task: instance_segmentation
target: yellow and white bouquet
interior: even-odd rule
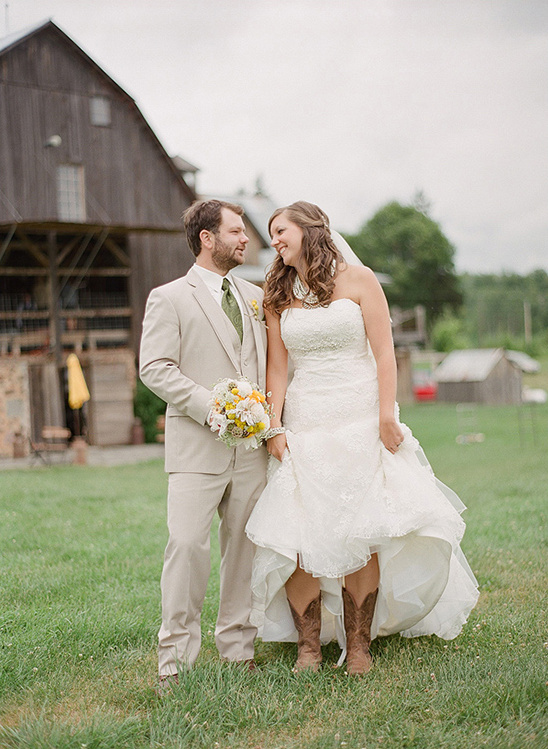
[[[270,428],[271,406],[267,403],[265,393],[243,376],[236,379],[224,379],[217,383],[212,390],[211,406],[208,418],[208,422],[212,431],[218,432],[218,439],[231,448],[243,443],[249,449],[258,448]]]

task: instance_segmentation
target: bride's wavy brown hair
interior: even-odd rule
[[[272,215],[268,223],[269,234],[273,220],[282,213],[285,213],[288,219],[299,226],[303,232],[302,247],[302,255],[304,276],[302,280],[312,293],[316,295],[320,304],[325,307],[330,303],[335,283],[334,283],[340,264],[344,262],[342,255],[336,247],[330,233],[328,216],[317,205],[303,201],[298,201],[290,205],[277,209]],[[294,298],[292,289],[296,274],[295,268],[285,265],[281,256],[277,255],[266,277],[264,292],[264,307],[273,313],[279,314],[293,303]]]

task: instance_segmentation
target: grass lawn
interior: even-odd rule
[[[325,665],[319,674],[292,674],[295,646],[257,643],[258,671],[252,674],[218,662],[212,635],[216,612],[218,550],[213,542],[214,566],[203,617],[203,649],[196,668],[182,676],[180,687],[164,700],[156,697],[156,635],[159,625],[159,582],[165,539],[165,477],[159,462],[117,468],[61,467],[0,473],[0,591],[0,748],[104,749],[163,747],[266,749],[348,749],[402,747],[467,749],[479,747],[548,747],[548,670],[547,583],[548,405],[520,412],[514,407],[477,409],[477,429],[486,435],[482,444],[456,445],[459,426],[453,406],[427,405],[405,408],[402,415],[420,440],[439,478],[456,490],[468,507],[465,517],[469,526],[462,546],[480,582],[481,598],[461,636],[450,643],[432,637],[409,640],[394,636],[374,642],[374,668],[366,678],[350,678],[334,667],[339,653],[334,643],[324,650]]]

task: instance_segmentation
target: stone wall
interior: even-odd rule
[[[26,455],[29,451],[28,437],[30,433],[29,384],[27,360],[22,359],[0,358],[0,457],[13,457],[14,451],[14,438],[17,433],[22,434],[25,439],[21,446]]]

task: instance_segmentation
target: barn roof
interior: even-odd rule
[[[136,111],[139,117],[143,122],[152,138],[161,152],[169,168],[180,182],[191,200],[196,198],[194,191],[185,181],[181,173],[150,126],[131,95],[116,82],[113,77],[104,70],[88,53],[54,22],[49,18],[35,24],[8,35],[0,39],[0,57],[31,37],[47,29],[52,30],[81,57],[96,70],[96,72],[120,93]]]
[[[179,171],[185,173],[191,173],[193,174],[199,171],[199,168],[181,157],[180,155],[176,155],[172,157],[172,159],[174,164]]]
[[[438,382],[480,382],[485,380],[494,368],[505,356],[504,348],[496,349],[479,349],[459,350],[451,352],[435,370],[434,377]]]
[[[40,22],[24,28],[0,38],[0,55],[12,47],[16,46],[20,41],[32,35],[46,26],[50,23],[50,19],[46,19]]]

